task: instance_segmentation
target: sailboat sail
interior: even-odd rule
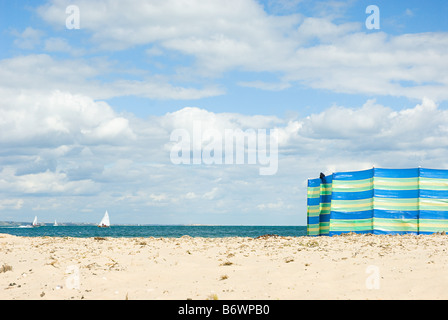
[[[109,216],[107,210],[106,210],[105,214],[98,226],[101,227],[110,227],[110,223]]]
[[[56,219],[53,226],[58,226]]]
[[[38,226],[37,217],[36,215],[33,221],[32,226]]]

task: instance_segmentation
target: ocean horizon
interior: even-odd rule
[[[99,228],[95,225],[43,226],[35,228],[21,225],[19,226],[0,226],[0,233],[26,237],[76,237],[80,238],[99,237],[111,237],[115,238],[126,237],[130,238],[136,237],[175,238],[185,236],[211,238],[236,237],[249,237],[254,238],[265,235],[274,235],[292,237],[306,236],[307,226],[256,226],[234,225],[114,225],[108,228]]]

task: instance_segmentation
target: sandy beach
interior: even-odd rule
[[[348,235],[333,237],[289,237],[267,236],[256,238],[194,238],[187,236],[179,238],[52,238],[48,237],[30,238],[0,234],[0,299],[91,299],[161,299],[165,300],[178,299],[204,300],[209,299],[275,300],[306,299],[447,299],[448,273],[448,235],[417,236],[411,235],[396,236]]]

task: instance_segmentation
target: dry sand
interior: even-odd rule
[[[410,236],[349,235],[334,237],[265,237],[257,239],[247,238],[194,238],[187,236],[180,238],[27,238],[0,234],[0,299],[217,299],[221,300],[232,299],[250,300],[297,299],[448,299],[448,235]]]

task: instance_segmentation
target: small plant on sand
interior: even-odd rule
[[[232,262],[228,261],[225,262],[220,265],[223,266],[229,266],[233,264]]]
[[[212,293],[214,294],[210,294],[207,299],[208,300],[218,300],[218,297],[216,293]]]
[[[228,276],[226,275],[222,275],[220,278],[220,280],[224,280],[228,279]]]
[[[3,264],[1,268],[0,266],[0,273],[4,273],[8,271],[12,271],[12,266],[5,264]]]
[[[309,247],[318,247],[319,245],[318,241],[309,241],[306,245]]]

